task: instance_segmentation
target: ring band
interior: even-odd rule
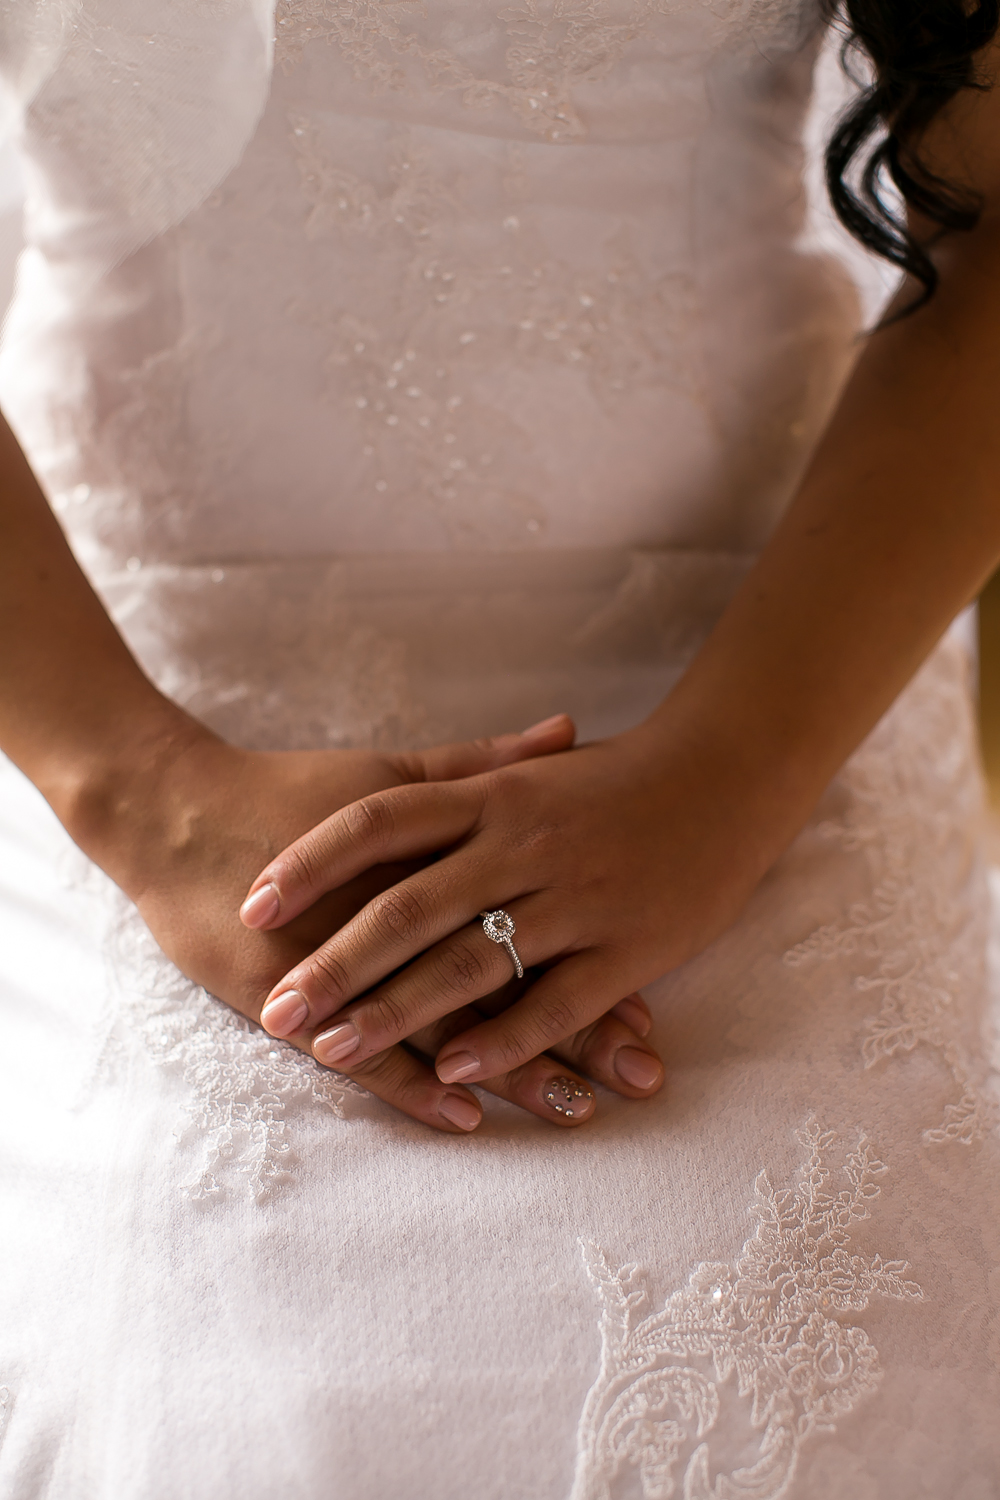
[[[524,968],[512,941],[512,937],[516,929],[513,918],[502,909],[486,911],[480,913],[486,935],[494,942],[505,947],[513,963],[517,978],[521,979],[524,975]]]

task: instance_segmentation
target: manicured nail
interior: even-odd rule
[[[543,1098],[556,1113],[569,1117],[582,1118],[591,1113],[595,1103],[593,1092],[585,1085],[572,1078],[561,1076],[550,1080],[544,1091]]]
[[[280,904],[277,888],[269,882],[247,898],[240,909],[240,918],[246,926],[255,929],[263,927],[277,915]]]
[[[280,1038],[286,1037],[299,1028],[308,1016],[308,1005],[301,993],[294,989],[283,993],[265,1005],[261,1013],[261,1024],[270,1035]]]
[[[450,1083],[466,1077],[480,1070],[480,1059],[468,1052],[460,1052],[436,1063],[436,1070],[438,1078],[445,1083]]]
[[[629,997],[619,1002],[613,1008],[612,1012],[635,1032],[639,1037],[644,1038],[648,1035],[652,1027],[652,1019],[645,1007],[637,1001]]]
[[[313,1054],[321,1063],[332,1065],[347,1058],[359,1048],[361,1041],[360,1032],[353,1022],[343,1022],[317,1036],[313,1043]]]
[[[478,1125],[482,1117],[480,1109],[470,1100],[453,1094],[446,1094],[439,1103],[438,1110],[444,1119],[464,1131],[473,1131]]]
[[[557,714],[529,727],[522,732],[522,738],[539,738],[545,735],[566,718],[566,714]]]
[[[663,1073],[662,1063],[655,1056],[631,1047],[621,1047],[615,1055],[615,1070],[624,1081],[634,1087],[647,1090],[662,1080]]]

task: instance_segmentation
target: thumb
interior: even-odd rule
[[[575,725],[568,715],[559,714],[530,727],[522,732],[434,747],[425,751],[411,752],[406,758],[414,780],[439,781],[472,776],[519,761],[570,749],[575,739]]]

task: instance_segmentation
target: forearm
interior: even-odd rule
[[[898,694],[956,613],[976,594],[1000,557],[1000,245],[1000,230],[989,224],[948,247],[941,259],[941,285],[933,301],[915,315],[871,337],[796,497],[761,557],[693,667],[653,720],[688,725],[695,742],[712,747],[735,794],[752,799],[750,823],[764,864],[769,863],[799,828],[830,778]]]
[[[0,706],[0,747],[35,783],[74,833],[86,839],[86,823],[98,815],[98,802],[122,792],[129,776],[194,723],[155,689],[136,664],[79,567],[12,433],[0,418]]]

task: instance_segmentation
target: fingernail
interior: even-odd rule
[[[361,1034],[353,1022],[343,1022],[317,1036],[313,1043],[313,1055],[322,1063],[332,1065],[345,1059],[359,1048],[361,1041]]]
[[[537,723],[522,731],[522,738],[529,738],[542,737],[567,717],[565,714],[557,714]]]
[[[625,998],[613,1007],[613,1013],[634,1031],[639,1037],[644,1038],[648,1035],[652,1027],[652,1019],[644,1006],[632,998]]]
[[[277,888],[273,884],[268,883],[248,897],[240,908],[240,918],[246,926],[257,929],[264,926],[277,915],[280,904]]]
[[[655,1056],[631,1047],[621,1047],[615,1055],[615,1070],[624,1081],[634,1087],[642,1089],[650,1088],[660,1081],[663,1075],[662,1063]]]
[[[562,1076],[550,1080],[544,1091],[544,1099],[557,1113],[569,1117],[581,1118],[587,1116],[593,1109],[595,1103],[593,1092],[586,1086],[574,1079]]]
[[[473,1131],[478,1125],[482,1117],[480,1109],[470,1100],[451,1094],[446,1094],[439,1103],[438,1110],[441,1116],[450,1123],[465,1131]]]
[[[466,1077],[480,1070],[480,1059],[468,1052],[459,1052],[436,1063],[436,1070],[438,1078],[445,1083],[453,1082]]]
[[[301,993],[295,990],[290,990],[269,1001],[262,1010],[260,1020],[263,1027],[270,1035],[280,1038],[286,1037],[302,1025],[308,1014],[308,1005]]]

